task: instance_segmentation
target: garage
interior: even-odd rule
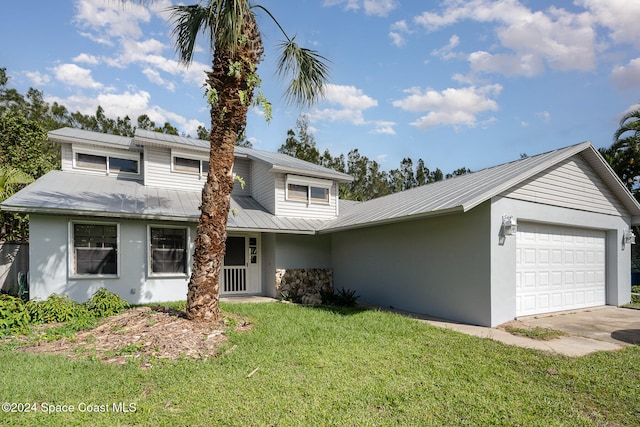
[[[519,223],[516,239],[516,316],[521,316],[606,305],[605,290],[606,286],[605,275],[606,258],[605,253],[606,231],[537,223]]]

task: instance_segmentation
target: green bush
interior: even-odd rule
[[[334,292],[333,290],[323,290],[321,293],[323,303],[329,305],[344,307],[355,307],[357,304],[357,300],[359,297],[354,290],[342,288]]]
[[[118,314],[129,308],[129,304],[117,294],[108,291],[104,288],[100,288],[91,298],[90,300],[85,303],[86,308],[94,315],[98,317],[112,316],[113,315]]]
[[[68,296],[62,295],[52,294],[45,301],[33,300],[26,303],[26,307],[31,317],[32,323],[44,323],[65,322],[77,319],[85,319],[91,315],[85,306],[69,300]]]
[[[639,295],[632,295],[631,301],[634,303],[640,303],[640,291],[640,286],[632,286],[631,288],[631,292],[635,294],[639,294]]]
[[[30,315],[23,301],[19,298],[4,294],[0,295],[0,336],[4,336],[14,331],[27,327],[31,321]]]

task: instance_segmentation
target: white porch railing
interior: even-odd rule
[[[224,266],[221,271],[219,283],[223,293],[243,293],[247,291],[247,268],[244,266]]]

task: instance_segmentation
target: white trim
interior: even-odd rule
[[[147,236],[146,247],[147,257],[146,255],[147,263],[147,277],[152,278],[168,278],[172,277],[179,278],[186,278],[190,276],[191,272],[190,270],[192,262],[191,257],[192,249],[191,251],[190,227],[182,225],[152,224],[147,224]],[[151,228],[178,229],[185,229],[186,231],[185,251],[187,259],[186,260],[186,273],[156,273],[151,270],[151,258],[152,254],[151,247]]]
[[[141,166],[141,162],[140,153],[133,154],[120,150],[96,149],[72,146],[71,148],[72,154],[72,168],[74,169],[93,172],[97,174],[110,176],[112,175],[140,176]],[[105,157],[106,165],[106,170],[79,166],[77,164],[77,154],[84,154]],[[136,161],[137,167],[137,173],[111,171],[109,161],[111,157],[129,160]]]
[[[285,201],[304,203],[308,205],[312,204],[321,205],[330,205],[332,195],[331,195],[334,182],[333,181],[288,174],[285,177]],[[289,184],[303,186],[307,187],[307,199],[292,197],[289,196]],[[313,199],[311,196],[311,188],[313,187],[327,190],[328,194],[328,200]]]
[[[73,219],[68,221],[68,249],[67,253],[68,257],[68,277],[71,279],[94,279],[98,278],[111,279],[120,279],[120,274],[121,261],[120,252],[121,245],[120,232],[120,224],[116,222],[110,222],[86,220],[75,220]],[[116,225],[116,274],[75,274],[75,264],[74,225],[76,224],[99,225]]]
[[[191,175],[198,175],[200,179],[207,177],[208,171],[204,171],[203,162],[209,162],[210,158],[208,155],[204,156],[197,153],[171,149],[170,156],[170,169],[172,173],[175,173]],[[186,171],[185,170],[175,169],[175,163],[174,161],[175,157],[178,157],[190,160],[195,160],[199,161],[199,171],[198,173]]]

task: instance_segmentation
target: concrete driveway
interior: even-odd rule
[[[517,327],[527,327],[532,328],[536,326],[562,331],[568,334],[548,341],[539,340],[512,334],[500,326],[492,328],[463,324],[440,319],[431,318],[427,316],[411,316],[436,326],[454,330],[462,333],[495,340],[505,344],[540,350],[570,356],[582,356],[599,351],[615,351],[634,344],[640,345],[640,310],[604,306],[595,308],[533,316],[523,317],[508,323]]]
[[[562,331],[572,335],[589,338],[621,345],[630,344],[640,344],[640,310],[621,308],[610,306],[604,306],[588,309],[556,313],[545,315],[530,316],[518,318],[519,321],[532,326],[537,326]]]

